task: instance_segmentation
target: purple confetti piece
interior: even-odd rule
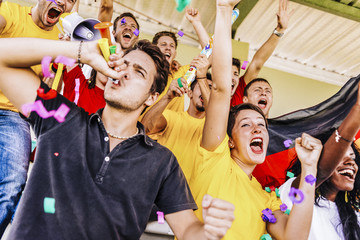
[[[266,222],[275,223],[276,221],[276,219],[272,213],[271,209],[267,208],[263,210],[262,209],[262,214],[263,212],[262,217],[263,221]]]
[[[314,176],[310,174],[305,177],[305,181],[311,185],[312,186],[316,181],[316,177],[314,177]]]
[[[243,63],[241,67],[241,69],[246,70],[247,64],[248,66],[248,61],[243,61]]]
[[[80,82],[79,78],[76,78],[75,81],[75,87],[74,92],[75,90],[75,96],[74,103],[77,104],[79,99],[79,94]]]
[[[137,36],[139,35],[139,30],[137,29],[134,30],[136,31],[132,32]]]
[[[56,1],[54,0],[48,0],[46,1],[51,1],[52,2],[56,5],[58,5]]]
[[[286,211],[288,207],[287,206],[286,204],[281,204],[280,206],[280,210],[284,212],[285,211]]]
[[[68,113],[70,110],[70,109],[67,105],[63,104],[61,104],[57,111],[56,111],[53,116],[59,123],[60,121],[60,123],[65,121],[65,118]]]
[[[75,63],[75,59],[70,58],[60,55],[58,56],[57,57],[54,62],[57,63],[62,63],[67,66],[72,67]]]
[[[304,194],[301,190],[291,187],[291,189],[289,193],[289,197],[293,204],[300,204],[304,199]],[[297,199],[297,196],[299,196],[299,199]]]
[[[160,224],[164,224],[165,223],[164,218],[164,213],[160,211],[157,211],[158,219],[158,223]]]
[[[291,146],[292,142],[293,141],[289,139],[287,140],[286,140],[283,142],[285,147],[288,148]]]
[[[126,22],[125,18],[122,18],[121,20],[121,24],[125,24]]]
[[[54,74],[51,73],[49,69],[50,64],[52,59],[50,56],[47,56],[43,57],[43,58],[41,62],[42,68],[42,72],[44,76],[44,77],[53,78],[54,78]]]
[[[181,38],[182,37],[184,36],[184,33],[180,30],[179,29],[178,34]]]

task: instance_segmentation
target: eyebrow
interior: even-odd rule
[[[140,65],[135,63],[133,65],[134,68],[139,69],[145,72],[146,76],[147,75],[147,71]]]

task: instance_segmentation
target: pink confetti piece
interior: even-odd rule
[[[164,224],[165,222],[164,217],[164,213],[160,211],[157,211],[158,219],[158,223],[160,224]]]
[[[136,31],[132,32],[137,36],[139,35],[139,30],[137,29],[134,30]]]
[[[60,153],[56,152],[54,154],[56,157],[60,155],[58,154]]]
[[[304,199],[304,194],[301,190],[291,187],[291,189],[289,193],[289,197],[293,204],[300,204]],[[296,197],[299,196],[299,199]]]
[[[305,181],[311,185],[312,186],[316,181],[316,177],[314,177],[314,176],[310,174],[305,177]]]
[[[124,18],[121,19],[121,24],[125,24],[126,23],[126,19]]]
[[[292,142],[293,141],[289,139],[287,140],[286,140],[283,142],[285,147],[288,148],[291,146]]]
[[[58,56],[57,57],[54,62],[57,63],[62,63],[67,66],[72,67],[75,63],[75,59],[70,58],[60,55]]]
[[[80,84],[80,80],[81,79],[77,78],[75,80],[75,87],[74,92],[75,90],[75,96],[74,103],[77,104],[79,99],[79,92]]]
[[[180,30],[179,29],[178,34],[181,38],[182,37],[184,36],[184,33]]]
[[[58,122],[63,122],[65,121],[65,117],[70,110],[70,108],[64,104],[61,104],[57,111],[53,110],[49,111],[48,112],[40,100],[38,100],[33,103],[26,104],[22,105],[22,111],[27,117],[30,112],[35,111],[40,117],[45,119],[50,117],[54,117]]]
[[[44,89],[40,87],[37,90],[37,92],[38,96],[44,99],[45,100],[47,100],[55,98],[57,96],[57,92],[53,89],[51,89],[46,93],[44,93]]]
[[[286,211],[288,207],[287,206],[286,204],[281,204],[280,206],[280,210],[284,212],[285,211]]]
[[[262,214],[263,212],[262,217],[263,221],[266,222],[275,223],[277,219],[276,219],[272,213],[271,209],[267,208],[263,210],[262,209]]]
[[[248,64],[248,61],[243,61],[243,63],[241,67],[241,69],[245,70]]]
[[[56,5],[58,5],[56,1],[54,0],[48,0],[46,1],[51,1],[52,2]]]
[[[41,62],[42,68],[42,72],[44,76],[44,77],[53,78],[54,78],[54,74],[51,73],[49,69],[50,64],[52,59],[50,56],[47,56],[43,57],[43,58]]]

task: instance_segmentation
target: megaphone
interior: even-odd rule
[[[85,19],[80,16],[77,12],[75,12],[71,14],[62,19],[62,23],[65,33],[71,37],[71,41],[88,41],[97,40],[101,38],[101,34],[100,34],[99,30],[95,29],[94,25],[101,22],[99,20],[91,18]]]

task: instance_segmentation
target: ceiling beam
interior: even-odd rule
[[[235,6],[237,7],[240,11],[238,19],[235,22],[232,26],[232,38],[234,38],[237,28],[238,28],[245,18],[250,12],[254,7],[258,1],[259,0],[243,0]]]
[[[348,5],[344,2],[340,2],[333,0],[291,0],[291,1],[311,7],[317,9],[336,15],[356,21],[360,22],[360,8],[353,6]]]

